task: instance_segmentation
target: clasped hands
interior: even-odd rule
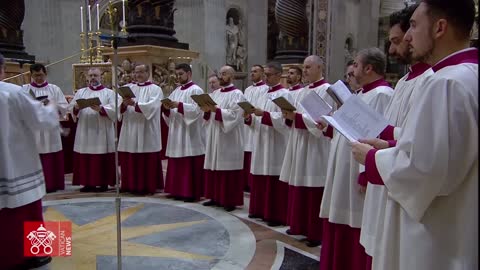
[[[361,139],[357,142],[353,143],[350,143],[350,144],[352,148],[352,152],[354,159],[358,162],[363,165],[365,165],[366,156],[371,149],[379,149],[377,150],[389,148],[389,146],[388,142],[384,140],[376,138],[372,139]]]

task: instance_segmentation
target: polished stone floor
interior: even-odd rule
[[[202,206],[201,202],[189,203],[167,199],[165,193],[160,192],[152,196],[138,197],[127,194],[121,194],[122,269],[148,270],[167,269],[223,269],[227,270],[242,269],[254,270],[259,269],[318,269],[320,248],[308,248],[303,237],[286,235],[285,231],[288,227],[268,227],[263,221],[248,218],[249,193],[245,193],[244,206],[229,213],[220,208]],[[46,270],[66,269],[77,270],[89,269],[110,270],[117,269],[117,261],[115,195],[114,190],[102,193],[80,193],[77,186],[70,186],[67,179],[67,190],[47,195],[44,199],[44,216],[47,221],[72,221],[73,255],[69,257],[55,257],[51,264],[38,269]]]

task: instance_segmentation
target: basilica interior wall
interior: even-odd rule
[[[57,61],[72,55],[80,51],[80,42],[79,38],[80,28],[80,13],[78,0],[44,0],[40,1],[36,0],[25,0],[25,17],[22,26],[24,33],[24,44],[28,53],[36,56],[36,61],[47,64]],[[78,56],[55,65],[48,68],[49,75],[49,79],[52,83],[56,84],[67,94],[73,94],[72,83],[72,64],[80,61]]]

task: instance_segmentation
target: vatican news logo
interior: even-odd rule
[[[24,256],[28,257],[43,256],[72,256],[72,237],[71,222],[24,222]]]

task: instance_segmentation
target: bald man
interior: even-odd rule
[[[297,112],[283,112],[286,119],[294,122],[290,134],[280,176],[280,180],[289,184],[288,204],[287,223],[290,227],[288,234],[307,236],[307,246],[312,247],[320,245],[322,238],[322,222],[318,216],[324,188],[330,143],[330,137],[324,135],[324,131],[317,129],[317,124],[304,110],[300,103],[312,90],[333,106],[333,101],[325,91],[330,85],[323,79],[323,61],[319,56],[311,55],[304,60],[303,71],[304,79],[310,83],[299,92],[292,95],[295,101],[293,105],[297,108]]]
[[[108,190],[108,185],[114,186],[116,181],[115,176],[115,159],[114,122],[119,118],[115,113],[115,92],[107,88],[101,84],[102,75],[100,68],[90,68],[88,72],[88,86],[78,90],[70,104],[71,111],[78,119],[78,123],[75,137],[74,152],[73,185],[83,185],[84,187],[80,189],[81,192],[104,191]],[[97,97],[100,99],[101,105],[96,105],[85,108],[80,108],[76,101],[80,99],[87,99]]]
[[[209,206],[215,205],[222,206],[227,211],[233,211],[236,207],[243,204],[243,183],[242,174],[244,155],[243,128],[243,111],[236,103],[246,100],[242,92],[232,84],[234,77],[234,69],[228,66],[225,66],[220,69],[220,84],[222,88],[213,92],[210,95],[217,105],[215,106],[201,106],[204,115],[206,134],[206,148],[204,168],[205,170],[205,198],[211,199],[203,204]]]

